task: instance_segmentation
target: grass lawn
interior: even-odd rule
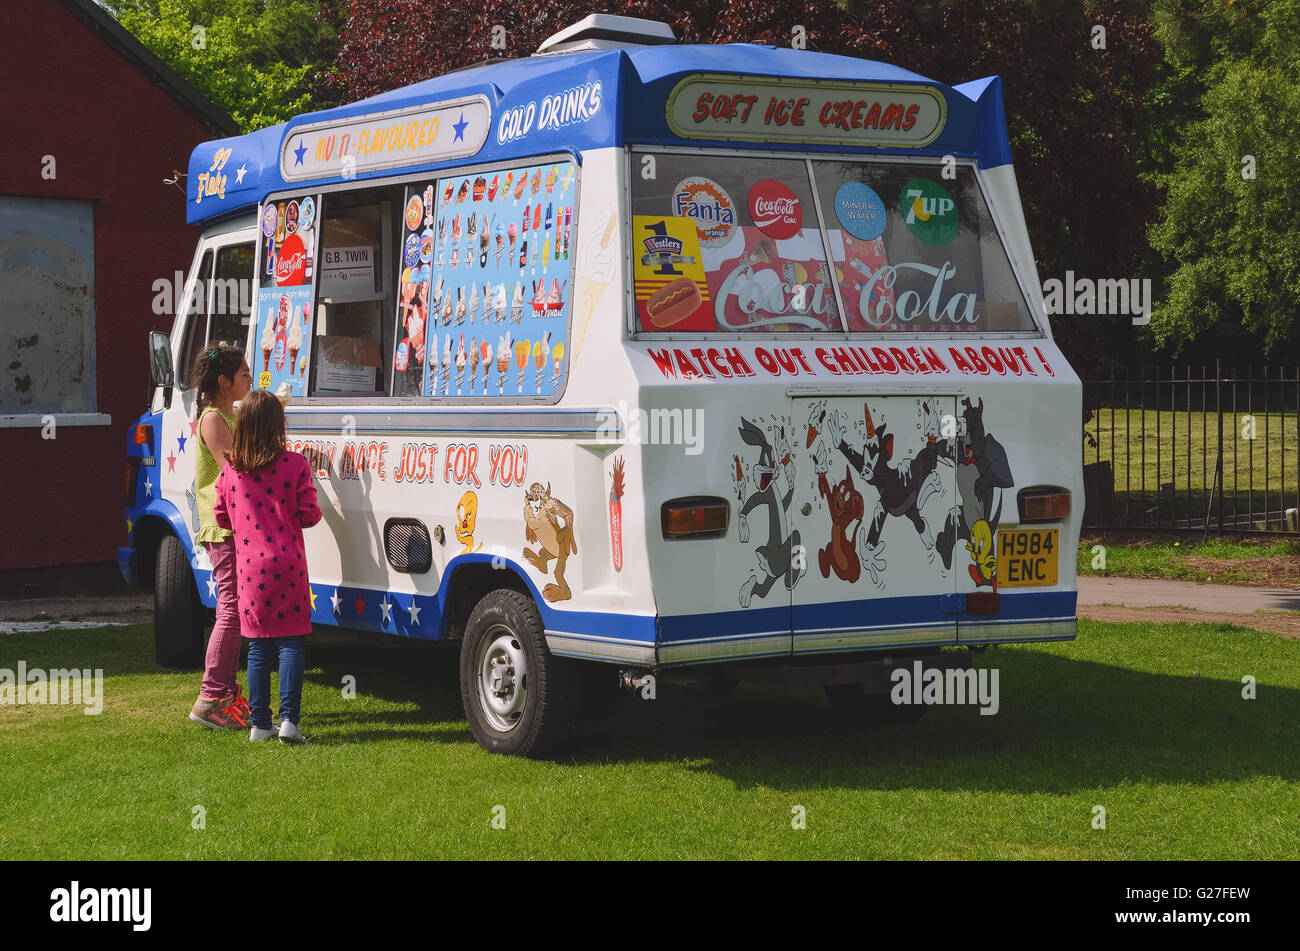
[[[1172,506],[1163,503],[1158,512],[1159,520],[1204,517],[1214,479],[1217,446],[1217,414],[1192,411],[1100,409],[1084,428],[1098,440],[1099,445],[1084,444],[1083,463],[1111,462],[1115,491],[1116,518],[1124,522],[1126,499],[1129,503],[1128,524],[1138,524],[1139,511],[1156,505],[1162,483],[1173,483],[1177,492]],[[1252,511],[1262,519],[1264,512],[1298,506],[1300,481],[1296,413],[1254,412],[1254,439],[1243,438],[1247,415],[1241,406],[1237,415],[1224,414],[1223,503],[1225,518],[1236,512],[1244,517]],[[1157,513],[1152,512],[1145,520],[1154,523]]]
[[[200,677],[155,667],[150,626],[3,636],[0,667],[103,667],[105,702],[100,717],[62,706],[0,706],[0,854],[9,859],[462,858],[920,858],[1161,859],[1300,858],[1300,743],[1300,643],[1223,625],[1096,623],[1084,620],[1076,643],[1003,647],[976,658],[1000,671],[1001,711],[984,717],[973,707],[936,707],[914,726],[852,727],[834,722],[819,690],[788,692],[745,686],[721,701],[662,688],[653,703],[619,695],[597,699],[564,757],[538,762],[489,755],[472,741],[461,712],[454,651],[430,644],[319,635],[310,640],[302,725],[308,746],[250,745],[245,734],[205,732],[185,719]],[[1241,700],[1241,676],[1258,678],[1258,700]],[[357,698],[344,699],[338,686],[348,673],[356,677]],[[807,829],[791,829],[792,806],[806,807]],[[1090,827],[1095,805],[1106,807],[1107,829]],[[491,828],[493,807],[505,806],[506,829]],[[195,805],[206,809],[206,829],[191,828]]]
[[[1139,577],[1215,582],[1230,584],[1293,585],[1300,582],[1300,541],[1257,538],[1207,540],[1166,538],[1156,536],[1140,537],[1124,534],[1112,538],[1085,531],[1078,549],[1077,570],[1080,575]],[[1105,546],[1105,568],[1093,568],[1094,545]]]

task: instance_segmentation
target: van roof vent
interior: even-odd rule
[[[668,24],[645,19],[609,14],[592,14],[552,35],[540,45],[535,55],[539,55],[669,44],[675,43],[677,38]]]

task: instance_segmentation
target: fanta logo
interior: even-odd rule
[[[694,219],[700,243],[706,247],[715,247],[725,244],[731,239],[736,223],[735,206],[730,196],[718,183],[703,177],[691,177],[680,182],[674,190],[672,212],[674,216]]]

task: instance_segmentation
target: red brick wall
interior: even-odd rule
[[[0,195],[93,200],[96,340],[95,366],[97,411],[113,417],[110,426],[58,428],[56,440],[42,440],[40,428],[0,429],[0,494],[4,539],[0,547],[0,570],[110,561],[126,539],[123,497],[125,443],[128,423],[145,410],[149,371],[145,339],[148,330],[169,330],[171,317],[152,314],[153,282],[189,265],[199,230],[185,225],[184,193],[161,182],[186,166],[195,145],[216,136],[55,0],[5,0],[0,6],[0,60],[5,78],[0,147]],[[42,156],[55,156],[57,178],[42,179]]]

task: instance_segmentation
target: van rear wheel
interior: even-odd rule
[[[550,751],[571,729],[576,714],[580,677],[575,662],[552,655],[545,643],[543,623],[535,603],[526,594],[510,589],[496,589],[482,598],[471,613],[460,650],[460,683],[463,705],[472,734],[485,749],[502,754],[538,757]]]
[[[823,687],[835,715],[849,722],[862,723],[907,724],[919,721],[928,708],[925,704],[894,704],[888,694],[864,694],[862,683],[848,684],[827,685]]]
[[[155,580],[155,656],[159,666],[190,669],[203,666],[204,657],[204,624],[193,573],[180,540],[170,533],[161,539],[157,552]]]

